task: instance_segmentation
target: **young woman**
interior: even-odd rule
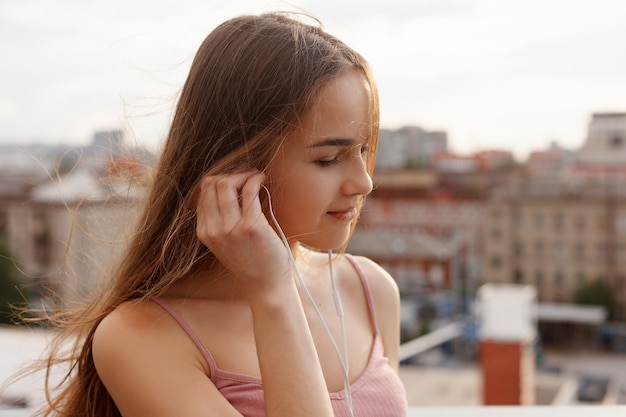
[[[169,417],[174,416],[282,416],[402,416],[406,414],[405,392],[397,375],[399,340],[399,299],[396,285],[386,272],[369,259],[342,254],[366,196],[370,191],[378,133],[378,100],[375,82],[364,58],[317,26],[305,24],[284,14],[235,17],[216,28],[201,45],[184,86],[147,202],[146,209],[109,290],[84,310],[67,318],[58,346],[66,340],[77,340],[69,357],[59,358],[59,351],[53,352],[50,363],[68,361],[72,368],[60,391],[51,397],[48,415],[79,416]]]

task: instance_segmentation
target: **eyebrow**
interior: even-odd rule
[[[313,148],[330,146],[343,147],[348,147],[353,146],[357,143],[354,139],[346,138],[329,138],[310,145],[306,148]]]

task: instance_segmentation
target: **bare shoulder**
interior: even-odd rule
[[[363,256],[358,256],[352,255],[362,270],[371,290],[375,303],[382,302],[394,302],[394,300],[399,300],[399,292],[397,284],[391,275],[383,268],[375,262],[368,258]]]
[[[123,415],[132,417],[145,415],[158,416],[175,415],[185,409],[188,415],[200,415],[197,411],[225,403],[208,378],[201,356],[191,340],[171,317],[161,307],[150,301],[130,301],[121,305],[105,317],[95,330],[92,346],[93,361],[98,375],[119,408]],[[170,383],[177,380],[179,385]],[[181,398],[185,406],[180,405]]]
[[[382,338],[385,351],[385,356],[389,359],[389,363],[392,368],[397,371],[399,364],[400,320],[400,297],[398,287],[396,283],[389,273],[376,263],[368,258],[360,256],[352,256],[356,261],[362,270],[371,292],[375,311],[377,324]]]
[[[93,360],[98,373],[105,384],[109,381],[113,382],[131,366],[141,373],[143,368],[150,367],[152,361],[157,359],[171,350],[178,349],[182,346],[182,339],[178,342],[177,332],[164,310],[154,303],[149,301],[128,301],[119,306],[105,317],[96,328],[92,343]]]
[[[105,317],[96,328],[93,341],[94,361],[112,354],[122,355],[154,345],[156,341],[171,331],[165,320],[167,313],[155,304],[147,301],[128,301],[119,306]],[[111,347],[116,349],[110,351]]]

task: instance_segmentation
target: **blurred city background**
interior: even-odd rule
[[[531,152],[525,161],[518,161],[506,149],[484,149],[471,154],[459,154],[449,149],[446,131],[431,131],[415,126],[381,130],[373,193],[369,196],[347,251],[372,258],[392,274],[400,288],[402,300],[402,374],[412,406],[503,404],[626,404],[626,113],[591,113],[585,140],[577,149],[566,149],[554,143]],[[131,233],[157,156],[145,148],[128,146],[122,130],[98,131],[87,145],[0,145],[0,290],[3,325],[0,335],[5,372],[15,366],[30,340],[42,349],[53,330],[10,327],[7,304],[27,300],[35,308],[53,309],[48,296],[56,293],[67,306],[81,300],[105,282]],[[499,386],[513,386],[515,400],[502,399],[502,392],[490,400],[486,394],[490,377]],[[27,404],[33,385],[23,393],[4,393],[5,406]],[[480,295],[488,290],[494,293],[496,304]],[[515,375],[500,371],[513,364]],[[510,349],[501,351],[492,342]],[[520,351],[511,356],[511,346]]]
[[[54,329],[13,326],[8,317],[8,303],[25,302],[36,308],[52,309],[50,294],[58,295],[66,305],[81,300],[105,282],[125,244],[141,206],[177,94],[197,46],[212,27],[231,15],[280,9],[308,11],[370,60],[380,86],[382,124],[374,185],[347,251],[370,257],[388,270],[398,283],[402,299],[402,374],[411,407],[463,406],[466,415],[489,415],[489,405],[537,405],[565,411],[551,415],[611,415],[625,412],[626,396],[626,53],[626,2],[615,0],[496,1],[482,0],[297,1],[297,5],[279,1],[242,0],[237,2],[186,0],[122,1],[26,0],[0,3],[0,49],[4,55],[0,96],[0,403],[0,415],[27,416],[43,397],[41,376],[28,377],[6,388],[1,383],[30,360],[37,358],[54,335]]]

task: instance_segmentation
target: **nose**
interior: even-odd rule
[[[366,196],[372,191],[373,187],[372,179],[367,171],[367,164],[360,153],[358,157],[352,158],[345,181],[344,180],[343,190],[346,195],[357,195]]]

